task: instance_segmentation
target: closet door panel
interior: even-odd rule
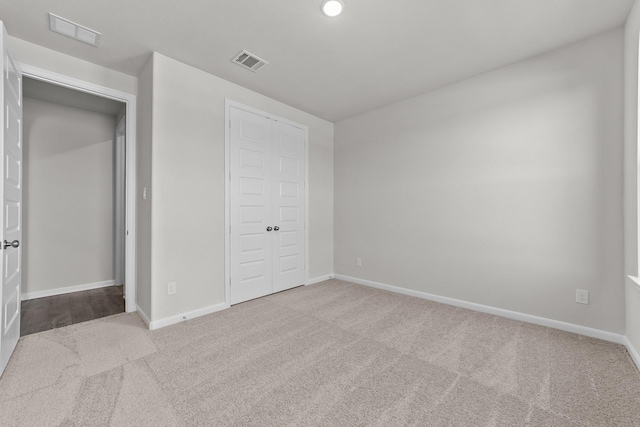
[[[271,177],[272,173],[271,151],[272,139],[272,121],[264,117],[234,108],[231,108],[231,129],[230,150],[231,171],[230,192],[231,199],[230,220],[231,230],[230,249],[231,303],[233,304],[273,293],[272,280],[272,264],[273,255],[272,232],[267,232],[267,227],[272,226],[273,214]]]
[[[273,126],[272,159],[272,191],[274,227],[278,227],[273,236],[273,281],[274,293],[303,284],[306,280],[305,265],[305,145],[306,135],[304,130],[275,120]]]

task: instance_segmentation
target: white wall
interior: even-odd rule
[[[625,27],[625,116],[624,161],[624,225],[625,247],[625,275],[638,276],[638,154],[637,150],[638,140],[638,59],[640,28],[640,5],[636,0]],[[626,305],[626,335],[636,350],[640,354],[640,287],[631,280],[625,277]]]
[[[137,99],[138,116],[137,139],[137,176],[136,183],[137,187],[136,238],[136,266],[137,276],[136,280],[137,288],[136,303],[149,319],[152,315],[151,256],[151,204],[150,200],[151,194],[151,163],[152,141],[153,105],[153,55],[148,61],[143,68],[139,76],[139,91]],[[143,193],[146,186],[148,196],[146,200],[143,199]]]
[[[53,72],[135,95],[137,94],[137,77],[129,75],[94,64],[35,44],[13,37],[9,37],[11,47],[15,54],[19,62],[33,66]]]
[[[623,32],[615,31],[335,124],[335,257],[336,273],[623,334],[624,328],[622,193],[623,105]],[[575,288],[590,291],[590,305],[575,304]],[[363,267],[356,267],[356,257],[362,257]]]
[[[29,98],[24,98],[24,135],[23,250],[23,294],[114,280],[114,152],[115,117]]]
[[[217,77],[161,55],[153,53],[153,96],[152,207],[152,320],[161,319],[224,302],[224,228],[225,97],[305,125],[309,126],[309,215],[310,219],[309,270],[311,278],[333,273],[333,124]],[[167,296],[167,282],[177,282],[177,295]]]

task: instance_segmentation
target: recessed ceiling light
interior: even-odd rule
[[[337,16],[344,10],[345,6],[344,2],[341,0],[325,0],[321,5],[321,10],[326,16],[333,17]]]
[[[101,33],[75,23],[52,13],[50,13],[50,30],[90,45],[97,47],[100,43]]]

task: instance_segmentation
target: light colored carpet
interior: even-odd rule
[[[126,426],[236,426],[334,425],[509,426],[640,425],[640,375],[622,346],[546,328],[333,280],[237,305],[227,310],[150,332],[135,314],[123,314],[23,337],[0,383],[0,425]]]

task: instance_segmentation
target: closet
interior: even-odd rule
[[[231,106],[229,143],[230,151],[230,223],[230,303],[234,304],[302,285],[306,279],[305,252],[305,180],[306,130],[301,127]]]

